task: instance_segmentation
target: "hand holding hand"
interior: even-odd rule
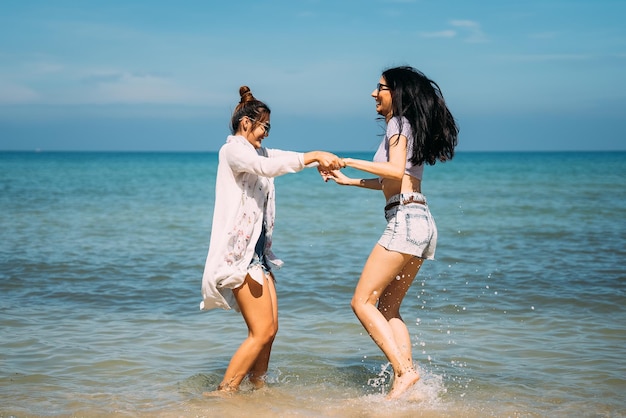
[[[325,182],[332,180],[341,185],[349,185],[352,179],[344,174],[339,170],[325,170],[318,166],[318,170]]]
[[[337,170],[346,166],[343,160],[334,154],[328,152],[322,151],[317,151],[316,159],[319,164],[318,170],[320,170],[320,174],[323,171],[328,171]]]

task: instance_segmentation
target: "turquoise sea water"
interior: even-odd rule
[[[314,169],[277,179],[277,222],[273,247],[286,266],[277,272],[280,325],[270,364],[268,388],[225,398],[206,398],[201,395],[218,385],[230,357],[247,332],[241,316],[233,311],[199,312],[201,274],[209,242],[217,155],[209,153],[0,153],[0,417],[64,416],[209,417],[265,416],[298,417],[626,417],[626,222],[626,153],[459,153],[452,162],[425,169],[424,188],[440,232],[436,260],[425,263],[402,307],[414,342],[414,356],[423,378],[404,399],[392,403],[384,400],[391,368],[350,311],[350,298],[366,256],[384,228],[383,197],[377,192],[323,183]],[[371,154],[346,153],[341,155],[371,159]]]

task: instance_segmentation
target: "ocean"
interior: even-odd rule
[[[225,310],[199,311],[200,283],[210,237],[217,153],[130,153],[2,152],[0,162],[0,417],[626,417],[626,152],[510,153],[459,152],[453,161],[425,168],[423,188],[440,232],[435,260],[425,262],[403,304],[402,313],[412,335],[414,358],[423,378],[402,400],[385,401],[390,382],[391,367],[350,310],[350,299],[365,259],[385,226],[382,193],[323,182],[314,168],[277,178],[277,218],[273,249],[286,265],[276,272],[280,323],[270,363],[267,388],[255,391],[245,384],[238,395],[214,398],[201,396],[217,386],[232,354],[247,334],[240,313]],[[345,152],[340,156],[372,159],[369,153]]]

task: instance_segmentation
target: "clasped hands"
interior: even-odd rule
[[[347,167],[346,159],[340,158],[331,153],[321,152],[320,158],[317,160],[319,164],[317,168],[324,181],[333,180],[339,184],[349,184],[350,178],[341,173],[340,169]]]
[[[320,173],[327,172],[340,169],[346,167],[345,161],[341,158],[331,153],[323,151],[319,151],[316,159],[318,163],[318,169]]]

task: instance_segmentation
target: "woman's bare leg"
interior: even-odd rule
[[[269,364],[271,350],[274,339],[274,337],[263,349],[257,358],[256,362],[253,365],[248,375],[250,381],[256,389],[263,387],[265,384],[265,378]],[[272,301],[273,317],[276,327],[274,335],[277,333],[278,327],[278,309],[277,296],[273,274],[269,273],[265,278],[265,287],[266,285]]]
[[[408,363],[413,364],[412,349],[412,343],[408,329],[400,314],[400,306],[417,273],[424,260],[417,258],[412,258],[384,291],[378,302],[378,309],[387,320],[392,330],[395,341],[402,356]],[[390,399],[398,397],[403,393],[419,379],[419,374],[415,369],[415,373],[405,373],[401,376],[395,375],[393,385],[388,395]]]
[[[352,301],[352,308],[366,330],[388,359],[394,370],[394,383],[388,397],[389,399],[398,397],[419,379],[419,375],[413,367],[411,356],[406,354],[410,351],[411,342],[406,327],[399,316],[390,313],[391,322],[376,306],[382,296],[386,309],[398,309],[414,277],[406,277],[405,281],[399,285],[391,284],[404,269],[415,257],[388,250],[377,244],[372,251],[366,263],[356,288]],[[413,268],[409,268],[406,273],[410,272]]]
[[[236,391],[244,377],[256,366],[262,369],[264,363],[266,371],[272,344],[277,331],[276,294],[273,281],[266,280],[265,285],[261,285],[247,275],[243,285],[233,291],[245,321],[248,327],[248,336],[233,355],[222,381],[218,387],[219,391]],[[265,358],[257,365],[260,357]]]

